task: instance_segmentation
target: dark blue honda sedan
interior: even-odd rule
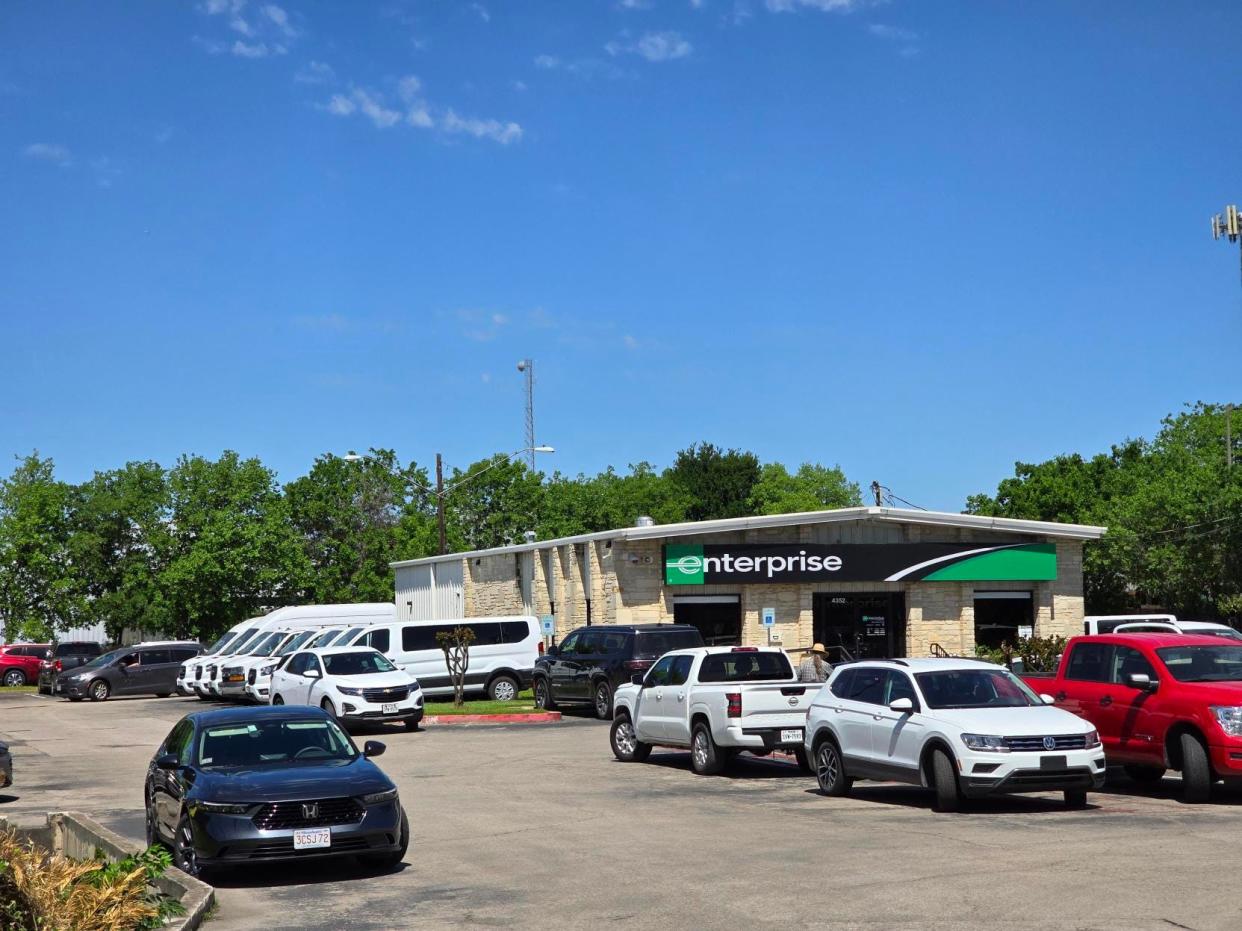
[[[281,706],[211,710],[188,714],[175,725],[149,765],[144,792],[148,843],[169,843],[177,866],[195,877],[214,867],[273,861],[350,856],[378,869],[390,868],[402,861],[408,846],[409,826],[394,783],[370,760],[384,751],[384,743],[367,741],[362,752],[328,714],[316,707]]]

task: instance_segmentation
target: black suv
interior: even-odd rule
[[[559,646],[551,646],[536,662],[533,672],[534,701],[538,707],[551,710],[558,704],[592,704],[599,719],[612,719],[614,692],[617,686],[630,681],[634,674],[644,672],[663,654],[673,650],[704,646],[702,637],[697,627],[675,624],[653,624],[649,625],[607,625],[578,628],[565,637]]]
[[[97,642],[87,641],[67,641],[54,644],[40,664],[38,679],[38,691],[42,694],[52,694],[56,678],[61,672],[79,667],[101,655],[104,651],[103,645]]]

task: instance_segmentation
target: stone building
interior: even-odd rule
[[[709,644],[778,644],[792,651],[819,641],[853,656],[926,656],[937,651],[971,654],[977,643],[994,645],[1017,636],[1081,633],[1083,617],[1082,544],[1102,537],[1102,527],[874,507],[662,525],[641,517],[636,527],[393,563],[398,619],[442,619],[531,614],[549,621],[557,639],[585,624],[680,622],[696,625]]]

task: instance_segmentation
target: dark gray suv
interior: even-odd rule
[[[88,697],[93,701],[102,701],[112,696],[150,694],[165,697],[173,693],[180,665],[203,651],[200,644],[187,641],[164,641],[143,643],[114,650],[57,677],[54,692],[76,702]]]

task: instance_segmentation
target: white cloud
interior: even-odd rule
[[[90,167],[95,177],[96,183],[102,188],[110,188],[115,180],[121,176],[122,171],[114,165],[108,157],[101,157],[90,161]]]
[[[633,10],[649,9],[653,6],[651,0],[619,0],[618,7],[622,9]]]
[[[284,35],[290,38],[294,37],[297,33],[290,22],[288,14],[284,9],[272,2],[261,7],[261,12],[266,18],[271,23]]]
[[[499,313],[495,313],[491,315],[491,319],[494,324],[500,326],[504,325],[508,323],[508,318],[505,314]]]
[[[235,56],[251,59],[265,58],[271,55],[283,55],[288,51],[284,46],[278,45],[269,46],[266,42],[246,43],[241,40],[236,40],[230,48],[230,53]]]
[[[807,8],[825,12],[849,13],[866,5],[871,5],[871,0],[765,0],[765,5],[770,12],[793,12],[801,8]]]
[[[486,23],[490,22],[491,16],[487,9],[482,4],[477,2],[470,3],[470,8]]]
[[[254,29],[246,20],[239,16],[233,16],[229,22],[229,27],[233,30],[247,37],[252,37],[256,34]]]
[[[206,0],[202,7],[203,11],[209,15],[231,14],[236,15],[245,5],[245,0]]]
[[[625,347],[630,350],[635,350],[639,348],[639,341],[631,335],[627,334],[623,336],[622,340]]]
[[[689,56],[693,50],[691,43],[675,31],[648,32],[633,43],[617,41],[608,42],[604,48],[610,55],[629,54],[637,54],[651,62],[659,62],[679,59]]]
[[[704,8],[705,0],[690,0],[690,6],[695,9],[699,9]]]
[[[62,168],[66,168],[72,166],[72,157],[69,149],[63,145],[48,143],[34,143],[24,147],[23,156],[34,160],[47,162]]]
[[[491,374],[486,372],[481,374],[481,382],[484,384],[490,384],[491,380]]]
[[[320,108],[335,116],[348,117],[357,113],[367,117],[377,128],[388,129],[403,121],[410,126],[421,129],[438,130],[447,135],[468,135],[475,138],[488,139],[506,145],[520,140],[524,131],[518,123],[461,116],[450,108],[437,118],[434,108],[422,96],[422,83],[416,76],[406,75],[397,82],[397,95],[400,99],[402,110],[388,104],[383,94],[366,88],[354,87],[347,93],[335,93]]]
[[[868,25],[868,32],[875,37],[886,40],[908,42],[918,41],[919,37],[918,33],[910,30],[883,24],[873,24]]]
[[[556,56],[542,54],[535,57],[534,62],[535,66],[542,69],[549,70],[555,69],[560,65],[560,61]]]
[[[523,132],[521,126],[515,122],[503,122],[493,119],[483,119],[468,117],[462,118],[450,108],[440,122],[441,131],[451,134],[465,134],[478,138],[487,138],[504,145],[521,140]]]
[[[336,78],[335,70],[328,64],[315,60],[311,60],[294,75],[295,82],[307,84],[324,84],[333,83]]]
[[[528,85],[524,81],[518,80],[514,80],[511,85],[515,91],[524,92],[528,90]]]

